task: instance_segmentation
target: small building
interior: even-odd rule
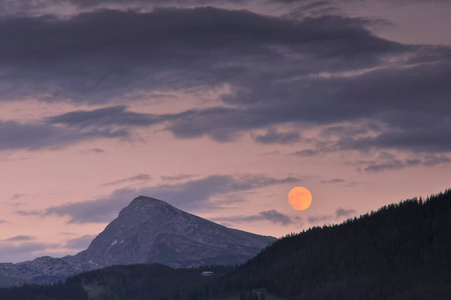
[[[214,273],[211,271],[203,271],[201,274],[201,276],[213,276]]]

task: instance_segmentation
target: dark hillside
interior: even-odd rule
[[[122,300],[145,300],[178,298],[180,294],[179,290],[193,290],[198,291],[201,284],[206,286],[217,276],[221,276],[230,271],[234,267],[228,266],[210,266],[202,268],[176,269],[160,264],[143,264],[139,265],[113,266],[87,272],[69,278],[63,283],[48,285],[41,285],[33,284],[20,287],[0,288],[0,300]],[[200,273],[207,270],[213,272],[213,276],[203,276]],[[199,292],[208,296],[208,288]]]
[[[289,299],[445,299],[451,299],[451,189],[423,201],[415,199],[384,207],[375,212],[347,221],[340,225],[311,228],[305,232],[284,237],[219,282],[214,289],[220,298],[226,293],[235,293],[266,286],[270,293]]]
[[[141,265],[114,266],[81,274],[71,278],[66,282],[75,282],[83,287],[90,299],[102,300],[117,299],[149,300],[154,299],[166,299],[173,295],[177,295],[176,290],[197,287],[202,284],[206,284],[213,279],[209,276],[202,276],[201,273],[206,270],[211,271],[217,276],[221,275],[231,270],[232,267],[214,266],[202,268],[178,269],[174,269],[168,266],[159,264]]]

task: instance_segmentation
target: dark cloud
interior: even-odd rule
[[[279,9],[284,7],[289,11],[285,16],[297,18],[303,17],[336,14],[344,14],[340,1],[332,0],[321,0],[317,1],[313,0],[272,0],[268,1],[246,0],[129,0],[125,1],[121,0],[41,0],[37,1],[21,0],[0,0],[0,14],[7,15],[48,15],[49,13],[64,12],[64,8],[70,6],[73,10],[84,11],[90,11],[105,8],[113,8],[125,10],[130,9],[137,9],[141,11],[150,11],[155,8],[171,6],[182,7],[209,6],[224,7],[228,7],[232,5],[239,8],[247,8],[255,5],[273,7],[274,5]],[[411,0],[407,1],[403,0],[389,1],[390,3],[411,4],[426,2],[443,2],[447,0]],[[361,2],[375,2],[380,0],[363,0],[359,1],[353,1],[355,5]]]
[[[130,134],[127,130],[120,128],[92,128],[85,130],[75,130],[70,128],[41,123],[27,123],[23,124],[15,121],[0,121],[0,150],[9,150],[20,149],[35,150],[53,148],[59,148],[79,142],[87,140],[102,138],[127,138]]]
[[[127,0],[127,6],[129,7],[132,5],[144,5],[148,4],[170,6],[178,6],[207,5],[226,3],[231,3],[236,5],[243,4],[249,2],[249,0]],[[81,7],[89,7],[110,4],[123,4],[123,0],[64,0]]]
[[[307,219],[310,224],[317,224],[321,223],[321,225],[326,224],[331,224],[329,223],[333,220],[333,216],[329,215],[316,215],[314,216],[309,216]]]
[[[276,129],[272,128],[266,131],[266,133],[259,135],[255,135],[254,137],[255,141],[256,141],[263,144],[271,144],[275,143],[280,144],[289,144],[297,142],[301,139],[299,132],[295,131],[285,132],[278,132]]]
[[[127,107],[125,106],[115,106],[113,107],[109,107],[97,109],[90,111],[77,111],[47,118],[47,122],[50,124],[62,124],[71,127],[85,128],[90,127],[95,127],[122,126],[147,126],[155,124],[159,121],[157,117],[150,115],[137,113],[126,111]]]
[[[122,189],[114,192],[108,197],[98,199],[89,201],[79,202],[71,202],[48,208],[44,212],[40,212],[41,217],[42,216],[54,215],[62,217],[67,216],[69,217],[68,223],[105,223],[110,222],[117,217],[120,210],[128,205],[134,197],[138,196],[134,190],[128,189]]]
[[[2,219],[0,219],[0,224],[9,223],[11,223],[9,221]]]
[[[356,214],[356,211],[353,209],[345,209],[341,207],[337,208],[334,215],[319,215],[309,216],[307,219],[310,224],[317,225],[328,225],[333,223],[333,222],[343,218],[344,217],[348,217],[352,216]]]
[[[43,213],[41,211],[37,210],[16,210],[18,211],[14,211],[14,213],[22,216],[39,216]]]
[[[324,125],[331,125],[330,131],[325,131],[321,138],[332,143],[324,143],[318,148],[297,153],[301,155],[323,153],[327,151],[352,150],[366,151],[372,149],[395,149],[403,151],[436,152],[447,152],[451,150],[450,126],[450,118],[446,112],[450,109],[447,99],[451,96],[451,90],[445,82],[451,79],[451,68],[445,63],[446,67],[416,66],[407,70],[391,68],[369,72],[358,76],[338,78],[325,78],[318,80],[311,80],[307,89],[300,89],[302,80],[296,86],[270,85],[271,91],[264,86],[248,91],[249,95],[236,96],[235,100],[258,99],[258,103],[239,108],[221,107],[190,111],[175,116],[168,127],[176,136],[185,138],[206,135],[219,141],[229,141],[239,132],[260,128],[268,125],[285,124],[292,122],[311,126]],[[284,91],[284,106],[280,106],[280,98],[271,93]],[[335,125],[353,121],[357,125]],[[305,95],[305,99],[298,100],[298,94]]]
[[[268,211],[263,211],[257,214],[258,215],[242,216],[223,217],[211,219],[211,220],[223,223],[227,223],[229,226],[238,223],[245,223],[259,221],[268,221],[275,224],[279,224],[284,226],[289,225],[295,224],[300,225],[302,224],[302,218],[298,217],[292,217],[281,213],[275,210],[270,210]]]
[[[293,219],[286,215],[280,213],[275,210],[270,210],[268,211],[264,211],[259,213],[259,217],[260,216],[264,219],[270,221],[274,223],[279,223],[282,225],[287,225],[292,223],[293,221]],[[296,219],[297,222],[301,221],[299,220],[301,219]]]
[[[138,181],[148,181],[151,179],[150,175],[146,174],[138,174],[138,175],[130,177],[123,179],[118,180],[111,182],[110,182],[103,184],[103,186],[107,186],[120,184]]]
[[[346,182],[345,180],[338,178],[333,178],[335,179],[325,180],[321,180],[320,184],[321,183],[324,184],[329,184],[342,183]]]
[[[296,153],[301,156],[322,154],[333,151],[364,151],[392,149],[412,153],[446,153],[451,151],[451,120],[449,116],[451,91],[451,49],[445,46],[403,45],[377,37],[367,28],[368,20],[338,16],[323,16],[294,19],[259,15],[251,12],[202,7],[193,9],[164,8],[150,12],[99,10],[62,19],[50,16],[36,17],[9,17],[0,19],[0,63],[2,67],[0,93],[2,102],[33,97],[42,101],[66,101],[107,104],[142,99],[142,95],[180,90],[195,95],[227,84],[232,92],[221,97],[222,105],[205,108],[199,107],[176,113],[146,114],[129,111],[126,106],[113,106],[87,111],[77,111],[47,118],[44,124],[0,123],[0,149],[36,149],[66,145],[70,142],[102,137],[113,138],[130,136],[132,128],[159,124],[179,138],[195,138],[205,136],[220,142],[232,141],[241,134],[259,130],[269,130],[264,134],[254,134],[255,141],[262,143],[288,143],[300,141],[301,131],[319,126],[326,127],[308,149]],[[315,6],[327,5],[324,1],[307,4]]]
[[[14,245],[9,242],[6,243],[0,243],[0,252],[1,262],[16,262],[34,258],[37,254],[41,254],[44,250],[53,249],[59,245],[52,244],[32,242],[26,242],[19,245]]]
[[[35,237],[24,235],[19,235],[17,236],[16,236],[9,238],[3,240],[7,241],[25,241],[34,240],[35,238]]]
[[[38,149],[46,147],[50,144],[55,146],[59,144],[63,144],[73,139],[75,135],[60,128],[58,128],[44,124],[23,124],[12,121],[0,121],[0,150],[18,149],[22,148],[31,149]],[[48,143],[51,139],[52,143]]]
[[[299,19],[311,17],[315,17],[327,15],[345,15],[341,9],[340,4],[335,1],[310,1],[306,0],[300,1],[283,1],[275,0],[270,2],[279,4],[282,3],[289,4],[290,8],[284,16],[288,18]]]
[[[303,149],[305,150],[301,150],[294,153],[291,154],[293,155],[303,157],[316,156],[323,153],[323,151],[314,149]]]
[[[91,242],[95,237],[94,235],[85,235],[66,241],[65,246],[67,248],[78,250],[87,248]]]
[[[446,164],[451,163],[451,159],[448,157],[444,155],[427,155],[422,158],[423,159],[406,160],[407,165],[416,165],[417,163],[422,164],[425,166],[432,166]]]
[[[402,169],[406,166],[405,165],[401,160],[394,159],[394,160],[387,161],[379,163],[377,162],[372,163],[366,167],[365,166],[364,171],[371,172],[378,172],[388,170],[395,170]]]
[[[54,101],[72,100],[90,103],[129,99],[135,90],[155,91],[181,89],[199,89],[228,83],[238,90],[244,86],[253,89],[274,80],[290,80],[293,76],[305,76],[312,72],[342,70],[373,66],[378,63],[383,56],[404,51],[406,47],[376,37],[362,27],[362,20],[339,17],[324,17],[296,22],[275,17],[264,16],[245,11],[228,11],[209,7],[193,9],[159,9],[149,13],[127,12],[104,10],[81,14],[68,19],[58,19],[54,17],[12,17],[0,19],[0,43],[5,46],[0,50],[0,62],[4,67],[0,89],[3,99],[19,99],[31,95],[41,100]]]
[[[133,8],[143,10],[145,9],[150,10],[153,8],[164,6],[190,7],[194,6],[217,5],[232,4],[236,6],[242,5],[250,1],[248,0],[129,0],[125,1],[121,0],[41,0],[37,1],[23,0],[0,0],[0,13],[8,15],[22,14],[35,15],[43,15],[60,11],[66,6],[71,6],[76,9],[81,10],[94,10],[107,7],[113,7],[125,10]]]
[[[337,219],[339,218],[352,216],[356,214],[356,210],[352,209],[345,209],[340,207],[340,208],[337,209],[335,213]]]
[[[142,194],[149,195],[166,201],[181,209],[192,211],[216,207],[218,205],[210,200],[215,196],[251,190],[268,186],[289,183],[294,183],[299,182],[299,179],[292,177],[278,179],[263,175],[249,175],[236,176],[226,175],[213,175],[202,178],[189,181],[179,184],[166,184],[151,188],[141,189]]]
[[[71,203],[67,203],[57,206],[51,207],[40,213],[41,216],[53,215],[69,217],[69,223],[87,223],[91,222],[96,223],[110,222],[118,215],[119,211],[130,203],[132,199],[140,195],[144,195],[160,199],[169,203],[182,210],[195,211],[218,207],[218,204],[213,202],[213,198],[216,196],[246,191],[273,185],[298,182],[298,178],[290,177],[278,179],[262,175],[243,175],[239,176],[223,175],[212,175],[210,176],[181,183],[169,184],[165,184],[157,186],[138,189],[121,189],[114,192],[111,196],[95,200],[82,202]]]
[[[358,171],[373,172],[380,172],[390,170],[398,170],[403,169],[408,167],[423,166],[430,167],[438,165],[442,165],[451,163],[451,159],[447,156],[443,155],[433,155],[429,154],[423,155],[420,154],[406,158],[399,158],[395,155],[385,152],[381,152],[379,156],[375,160],[363,161],[357,163],[362,166],[357,169]]]

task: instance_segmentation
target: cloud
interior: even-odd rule
[[[316,215],[314,216],[309,216],[307,219],[310,224],[316,224],[320,223],[324,224],[328,224],[333,220],[333,216],[329,215]]]
[[[38,124],[21,124],[13,121],[0,123],[0,149],[38,149],[63,146],[88,139],[130,137],[134,128],[161,126],[178,138],[208,137],[218,142],[229,142],[248,132],[257,142],[286,144],[300,141],[305,129],[325,129],[308,142],[310,147],[295,153],[300,156],[316,155],[339,151],[393,151],[428,154],[445,154],[451,151],[451,121],[449,116],[451,91],[451,48],[445,46],[403,45],[376,36],[368,28],[368,20],[339,16],[313,16],[297,20],[242,11],[202,7],[198,8],[159,8],[149,12],[110,10],[97,10],[62,18],[51,16],[12,16],[0,19],[0,62],[3,67],[0,76],[0,101],[18,101],[32,97],[40,101],[55,102],[66,101],[106,106],[95,110],[75,111],[48,118]],[[218,105],[157,114],[136,113],[127,107],[113,104],[142,100],[144,95],[181,91],[195,96],[225,86],[231,91],[221,96]],[[378,168],[387,170],[397,165],[386,165]],[[328,4],[316,2],[315,7]]]
[[[121,184],[130,182],[139,181],[149,181],[151,177],[147,174],[138,174],[138,175],[131,177],[110,182],[103,184],[103,186],[108,186]]]
[[[327,180],[323,180],[319,183],[325,184],[328,184],[343,183],[345,182],[345,180],[338,178],[334,178],[334,179]]]
[[[7,241],[25,241],[34,240],[35,238],[35,237],[24,235],[19,235],[17,236],[16,236],[9,238],[3,240]]]
[[[371,164],[364,168],[364,171],[369,172],[378,172],[388,170],[397,170],[402,169],[406,166],[405,165],[402,161],[394,159],[395,160],[385,161],[387,162],[378,163],[376,162]]]
[[[385,152],[380,152],[379,156],[375,160],[361,161],[357,163],[362,166],[357,168],[358,171],[362,171],[372,173],[374,173],[391,170],[400,170],[409,167],[421,166],[430,167],[434,166],[447,164],[451,163],[451,159],[447,156],[443,155],[419,154],[405,158],[399,158],[395,155],[391,153]]]
[[[122,189],[114,192],[108,197],[89,201],[64,203],[64,204],[47,208],[45,211],[40,213],[41,216],[55,215],[60,217],[69,216],[69,223],[106,223],[111,221],[118,216],[119,211],[130,203],[135,194],[133,190],[127,189]]]
[[[320,150],[309,149],[305,149],[303,150],[302,150],[292,153],[292,155],[303,157],[317,156],[318,155],[324,152]]]
[[[451,94],[451,90],[443,81],[451,79],[450,66],[444,68],[428,65],[413,66],[407,70],[400,68],[388,68],[350,77],[299,80],[295,86],[290,83],[274,83],[246,89],[246,92],[226,101],[239,106],[235,108],[221,107],[187,111],[176,116],[169,123],[168,128],[178,137],[186,138],[204,136],[220,141],[231,141],[241,132],[252,130],[270,125],[294,123],[312,126],[330,125],[329,132],[324,131],[318,140],[318,147],[298,152],[298,155],[313,155],[333,151],[353,150],[364,151],[372,149],[394,149],[413,152],[451,152],[451,143],[448,143],[450,119],[444,112],[449,108],[446,100]],[[258,136],[258,141],[284,142],[280,135],[269,132],[265,135]],[[280,97],[275,95],[284,90],[283,106],[279,105]],[[305,94],[305,99],[298,100],[297,94]],[[411,72],[419,75],[412,78]],[[302,89],[304,83],[309,89]],[[329,95],[330,91],[334,91],[334,96]],[[443,64],[451,65],[451,60]],[[416,91],[412,91],[411,86],[415,86]],[[332,132],[332,128],[340,129]]]
[[[10,223],[12,223],[8,221],[3,219],[0,219],[0,224]]]
[[[18,262],[35,258],[37,254],[49,249],[53,249],[59,245],[52,244],[32,242],[26,242],[18,245],[14,245],[10,242],[4,243],[0,243],[0,252],[1,262]]]
[[[275,224],[279,224],[285,226],[294,224],[298,224],[298,225],[302,224],[302,218],[298,217],[291,217],[287,215],[281,213],[275,210],[270,210],[266,211],[263,211],[255,215],[245,216],[238,216],[226,217],[214,218],[211,220],[232,225],[238,223],[247,223],[259,221],[268,221]]]
[[[42,0],[38,1],[20,0],[0,0],[0,14],[7,15],[35,15],[42,16],[54,13],[68,14],[67,10],[74,11],[93,11],[105,8],[112,8],[124,10],[133,9],[144,11],[152,11],[154,8],[172,6],[189,8],[199,6],[232,7],[247,9],[253,9],[256,5],[270,8],[275,7],[279,10],[284,9],[286,12],[285,17],[296,18],[338,14],[344,14],[340,1],[333,1],[280,0],[261,1],[251,0],[129,0],[125,1],[113,0]],[[443,0],[413,0],[408,3],[437,2],[443,2]],[[400,0],[395,1],[390,1],[391,4],[397,2],[405,5],[406,1]],[[364,0],[366,3],[375,1]],[[360,1],[352,1],[357,4]]]
[[[55,126],[43,123],[27,123],[23,124],[15,121],[0,121],[0,151],[5,150],[25,149],[30,150],[34,150],[63,147],[72,144],[87,140],[101,138],[124,138],[129,136],[129,132],[125,130],[112,128],[104,129],[93,128],[85,131],[74,130],[66,127]]]
[[[345,209],[340,207],[340,208],[337,209],[335,213],[336,218],[348,217],[356,214],[356,210],[352,209]]]
[[[176,181],[188,179],[198,176],[199,175],[191,174],[177,174],[179,175],[169,176],[160,176],[162,180],[167,181]]]
[[[151,92],[184,89],[191,90],[230,84],[236,91],[243,91],[243,87],[254,93],[269,83],[276,84],[265,87],[273,91],[267,96],[291,96],[289,88],[285,93],[277,82],[289,82],[294,77],[303,76],[323,70],[331,71],[373,66],[385,55],[407,51],[407,47],[375,37],[363,27],[363,20],[338,17],[325,17],[295,22],[281,18],[260,15],[247,11],[227,10],[208,7],[191,9],[164,8],[145,13],[130,11],[101,10],[76,15],[71,18],[59,19],[55,17],[10,17],[1,19],[0,42],[4,46],[0,52],[4,66],[0,88],[2,97],[6,99],[21,99],[32,96],[43,101],[72,101],[90,103],[102,103],[133,98],[133,93],[139,91]],[[286,67],[291,70],[288,74],[280,71]],[[276,77],[274,82],[266,73]],[[16,28],[12,32],[7,28]]]
[[[147,195],[151,195],[156,198],[164,200],[179,208],[191,211],[216,207],[218,205],[211,201],[214,196],[251,190],[268,186],[289,183],[299,182],[299,178],[289,177],[278,179],[263,175],[254,175],[248,174],[235,176],[227,175],[212,175],[202,178],[189,181],[179,184],[164,184],[156,187],[141,189],[141,193]]]
[[[41,211],[37,210],[17,210],[13,213],[23,216],[39,216],[43,213]]]
[[[338,208],[337,208],[334,215],[319,215],[309,216],[307,219],[309,223],[314,225],[321,224],[321,225],[326,224],[331,224],[334,220],[338,220],[344,217],[348,217],[352,216],[356,214],[356,210],[352,209],[347,209],[340,207]]]
[[[66,241],[65,246],[66,248],[78,250],[87,248],[91,242],[95,237],[94,235],[85,235],[72,239]]]
[[[106,151],[100,148],[93,148],[89,149],[80,151],[81,153],[86,154],[94,153],[97,154],[102,154],[106,152]]]
[[[127,107],[125,106],[112,106],[114,107],[109,107],[97,109],[90,111],[75,111],[60,115],[47,118],[47,122],[50,124],[63,124],[69,127],[73,127],[74,126],[80,128],[95,127],[122,126],[147,126],[152,125],[158,122],[157,117],[149,114],[143,114],[126,111]]]
[[[264,144],[271,144],[275,143],[282,144],[289,144],[297,142],[301,139],[299,132],[293,131],[280,133],[276,129],[272,128],[267,130],[265,134],[257,135],[254,136],[254,139],[258,142]]]
[[[19,199],[27,195],[25,194],[17,193],[13,195],[12,198],[13,199]]]
[[[45,122],[25,123],[21,123],[14,121],[0,121],[0,150],[24,149],[33,150],[59,148],[78,143],[84,141],[102,138],[117,139],[125,139],[131,137],[130,128],[138,126],[149,126],[156,123],[158,118],[150,115],[135,113],[126,111],[127,106],[116,106],[86,111],[79,111],[71,112],[46,118]],[[94,153],[104,153],[104,149],[94,148],[87,151]]]
[[[268,186],[289,183],[294,183],[300,181],[296,178],[290,177],[279,179],[274,178],[263,175],[252,175],[251,174],[234,176],[228,175],[212,175],[198,179],[194,179],[183,183],[163,184],[158,186],[135,189],[128,189],[128,188],[117,190],[108,197],[90,201],[66,203],[58,206],[51,207],[40,213],[41,216],[54,215],[62,217],[69,216],[69,223],[99,223],[110,222],[118,215],[119,211],[130,203],[132,199],[140,195],[144,195],[160,199],[169,203],[182,210],[195,211],[206,209],[218,208],[219,204],[215,203],[212,199],[216,196],[252,190]]]
[[[211,5],[222,6],[226,6],[230,4],[237,6],[243,5],[252,1],[246,0],[161,0],[129,0],[125,1],[111,0],[41,0],[37,1],[21,0],[0,0],[0,14],[5,15],[34,15],[43,16],[57,13],[66,14],[68,8],[72,11],[91,11],[109,7],[123,10],[136,9],[142,11],[150,11],[155,8],[169,6],[186,7]]]

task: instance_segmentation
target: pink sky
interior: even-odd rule
[[[451,8],[450,1],[349,1],[344,5],[339,1],[170,1],[163,5],[155,0],[139,0],[119,5],[116,1],[98,0],[96,6],[85,6],[81,0],[52,1],[44,0],[32,7],[27,1],[4,1],[0,2],[0,181],[0,258],[2,262],[17,262],[45,255],[58,257],[79,252],[135,197],[142,195],[158,198],[186,211],[228,226],[260,234],[279,237],[314,226],[336,223],[408,198],[430,195],[448,189],[451,170],[451,103],[451,39],[449,35]],[[287,194],[294,186],[306,186],[314,196],[311,208],[296,212],[288,205]]]

